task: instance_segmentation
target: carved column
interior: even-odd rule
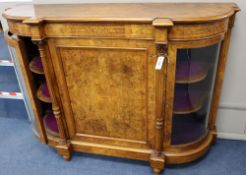
[[[52,109],[57,122],[59,133],[60,138],[59,143],[56,147],[57,150],[59,154],[61,154],[65,160],[69,160],[71,157],[71,147],[68,139],[66,135],[65,127],[62,119],[62,115],[56,95],[54,87],[54,83],[55,81],[52,75],[51,74],[51,69],[53,69],[50,63],[46,54],[47,49],[48,51],[48,47],[45,39],[40,41],[35,41],[35,43],[38,47],[40,55],[44,70],[45,76],[49,91],[51,99],[52,105]]]
[[[155,75],[156,83],[156,117],[155,126],[156,130],[155,135],[155,141],[154,150],[150,158],[150,162],[154,172],[157,175],[164,169],[165,163],[165,157],[163,153],[163,148],[164,128],[163,130],[164,122],[164,117],[165,103],[164,105],[165,97],[165,70],[166,72],[165,62],[167,57],[168,27],[173,25],[172,21],[168,19],[155,19],[153,22],[154,30],[155,34],[156,54],[156,58],[157,60],[155,69],[156,73]]]

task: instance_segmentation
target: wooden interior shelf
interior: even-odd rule
[[[195,90],[191,90],[183,88],[176,88],[175,90],[174,109],[174,114],[187,114],[195,112],[199,110],[203,105],[207,96],[207,91]]]
[[[51,100],[48,88],[46,83],[42,83],[38,89],[37,94],[37,96],[39,99],[40,100],[47,103],[51,103]]]
[[[211,64],[199,61],[179,61],[177,62],[176,75],[176,83],[184,84],[189,83],[195,83],[204,80],[208,74],[209,70],[210,70]]]
[[[47,112],[43,119],[44,125],[47,133],[53,136],[59,137],[57,136],[59,136],[59,132],[57,123],[53,113],[50,111],[48,112]]]
[[[43,68],[40,56],[35,56],[31,61],[29,65],[30,70],[35,73],[38,74],[44,74]]]

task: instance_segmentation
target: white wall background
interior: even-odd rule
[[[229,51],[227,67],[226,66],[225,80],[224,82],[218,115],[217,124],[218,136],[225,138],[246,140],[246,33],[245,35],[246,27],[246,1],[244,0],[192,0],[175,0],[171,1],[163,0],[153,0],[155,1],[147,0],[88,0],[90,1],[82,0],[33,0],[33,3],[37,4],[44,3],[54,4],[61,3],[59,4],[66,3],[105,3],[109,2],[114,3],[126,3],[137,2],[141,3],[146,2],[234,2],[238,4],[242,11],[237,14],[236,20],[232,34],[231,42],[231,46]]]

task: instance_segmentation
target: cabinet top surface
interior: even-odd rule
[[[92,4],[54,5],[50,5],[45,4],[41,5],[26,5],[16,6],[10,9],[8,9],[2,14],[6,19],[22,20],[27,23],[37,23],[44,20],[45,21],[124,21],[147,22],[153,21],[156,18],[168,18],[175,22],[200,22],[216,20],[222,19],[230,16],[240,9],[238,7],[235,3],[142,3],[136,4],[131,3],[127,4]]]

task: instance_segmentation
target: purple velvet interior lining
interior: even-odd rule
[[[194,113],[189,114],[174,115],[173,120],[172,144],[176,145],[189,143],[195,141],[200,138],[206,133],[206,129],[204,121],[205,115],[200,116],[200,114]],[[206,91],[201,90],[201,86],[197,89],[193,86],[189,84],[185,85],[176,85],[175,88],[174,111],[180,112],[187,111],[191,111],[199,106],[205,96]],[[191,80],[206,73],[208,67],[208,63],[196,61],[189,61],[177,61],[176,80],[178,81]]]
[[[176,79],[177,81],[182,80],[188,80],[193,78],[191,77],[194,77],[201,74],[206,71],[207,67],[208,67],[208,63],[196,61],[191,61],[193,62],[187,61],[179,61],[177,62],[176,75]]]
[[[49,98],[50,96],[48,88],[46,83],[43,83],[41,86],[41,90],[43,95]]]
[[[46,126],[47,127],[52,131],[58,133],[59,132],[58,129],[57,123],[53,113],[49,113],[48,115],[47,113],[47,116],[44,121]]]
[[[203,91],[195,90],[191,90],[183,88],[176,88],[175,91],[174,107],[174,111],[191,110],[199,105],[201,101],[204,96],[204,92]]]
[[[40,70],[43,70],[43,67],[40,56],[35,56],[33,60],[34,63],[32,64]]]

